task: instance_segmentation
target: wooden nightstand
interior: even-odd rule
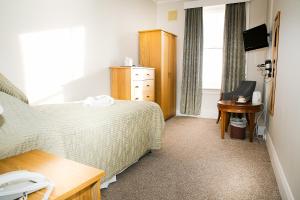
[[[100,180],[104,175],[104,171],[91,167],[69,160],[38,150],[35,150],[1,160],[0,161],[0,174],[6,173],[11,171],[20,170],[26,170],[43,174],[45,176],[52,182],[55,184],[54,189],[50,197],[51,200],[71,199],[73,200],[78,199],[101,199],[100,192]],[[43,195],[46,190],[44,189],[31,194],[30,194],[28,198],[30,200],[38,200],[42,199]]]

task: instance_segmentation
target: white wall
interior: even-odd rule
[[[299,51],[300,41],[299,37],[300,29],[299,23],[300,15],[300,1],[296,0],[269,0],[269,8],[270,18],[274,19],[277,11],[281,11],[278,57],[276,90],[274,116],[269,116],[269,125],[268,130],[281,166],[283,170],[283,176],[285,176],[287,183],[284,188],[280,188],[283,195],[283,199],[300,199],[300,134],[300,124],[299,122],[300,108],[299,104],[300,100],[300,95],[299,91],[300,81],[299,76],[300,72],[299,63]],[[282,180],[278,176],[280,184],[281,186]],[[288,187],[290,187],[290,193]]]
[[[181,90],[182,74],[183,50],[184,28],[185,18],[184,3],[183,1],[175,1],[177,2],[158,3],[157,6],[157,27],[175,34],[176,36],[177,34],[177,104],[176,106],[177,114],[180,114],[179,109],[180,111],[180,102]],[[171,10],[176,10],[177,12],[177,20],[173,21],[168,21],[168,11],[173,11]]]
[[[182,70],[183,50],[184,28],[185,15],[184,6],[184,1],[178,1],[174,2],[159,3],[157,6],[157,24],[158,28],[164,29],[177,35],[178,37],[177,41],[178,45],[177,50],[177,114],[180,114],[179,110],[181,92]],[[266,56],[267,49],[263,49],[261,50],[257,50],[247,53],[247,80],[257,80],[257,89],[262,91],[263,82],[263,78],[257,70],[256,65],[259,64],[264,63]],[[251,0],[249,4],[249,27],[253,27],[267,22],[267,0]],[[220,97],[220,91],[216,90],[204,90],[203,94],[201,111],[200,115],[201,117],[216,118],[218,113],[217,111],[216,104]],[[170,10],[178,10],[178,17],[177,21],[168,21],[167,15]]]
[[[263,76],[262,76],[260,71],[255,67],[259,64],[265,63],[266,58],[267,56],[268,48],[263,48],[261,49],[254,50],[252,51],[246,52],[246,61],[247,59],[246,66],[247,66],[246,75],[247,80],[253,80],[257,82],[256,90],[263,91]],[[248,5],[249,18],[248,21],[248,28],[252,28],[259,25],[266,23],[267,23],[267,14],[268,0],[251,0]]]
[[[137,64],[138,54],[138,30],[155,28],[156,22],[156,4],[150,0],[42,0],[0,0],[0,71],[28,95],[32,103],[78,100],[90,95],[105,94],[110,94],[110,80],[108,67],[112,65],[122,65],[125,56],[131,56]]]

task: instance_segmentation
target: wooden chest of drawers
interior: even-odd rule
[[[155,101],[155,92],[154,88],[155,80],[155,73],[154,68],[138,67],[126,67],[119,66],[110,68],[111,72],[111,93],[112,97],[116,99],[131,100],[139,101],[143,100],[150,101]]]

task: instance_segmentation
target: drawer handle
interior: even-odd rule
[[[146,96],[148,98],[151,96]]]
[[[150,74],[146,74],[149,76],[150,76]]]
[[[135,100],[138,100],[140,98],[135,98]]]
[[[139,88],[139,86],[135,86],[135,88]]]
[[[140,74],[135,74],[137,76]]]
[[[148,87],[151,85],[146,85]]]

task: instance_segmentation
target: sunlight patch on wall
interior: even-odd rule
[[[64,85],[72,81],[83,77],[84,73],[85,49],[85,27],[78,27],[68,28],[30,33],[24,33],[19,36],[21,45],[25,80],[25,85],[26,93],[31,103],[37,104],[42,103],[55,103],[64,101],[63,88]]]

